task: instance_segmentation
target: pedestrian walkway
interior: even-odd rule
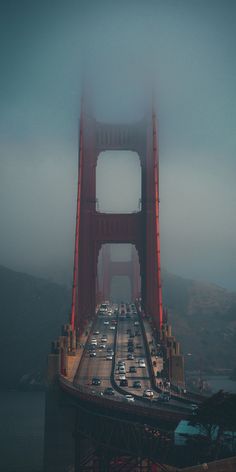
[[[69,381],[73,382],[76,373],[80,363],[82,356],[84,352],[84,348],[89,337],[92,326],[92,322],[90,322],[81,334],[78,341],[78,346],[75,353],[70,353],[67,357],[67,373],[66,377]]]
[[[163,358],[156,355],[159,349],[154,338],[152,327],[149,320],[144,318],[143,321],[144,328],[146,333],[147,340],[150,352],[151,359],[156,385],[157,387],[161,386],[162,382],[162,379],[160,378],[160,374],[163,369]]]

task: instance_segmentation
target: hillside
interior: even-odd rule
[[[60,328],[63,323],[68,321],[71,297],[71,292],[64,287],[41,279],[0,267],[0,314],[1,328],[0,337],[1,355],[0,362],[2,386],[16,386],[23,375],[32,372],[42,372],[46,364],[46,356],[50,349],[51,342],[60,332]],[[170,321],[177,339],[181,341],[182,350],[186,355],[187,367],[191,369],[202,368],[207,370],[234,368],[236,364],[236,293],[231,293],[219,287],[181,278],[163,271],[163,289],[164,303],[168,308]]]
[[[190,369],[198,369],[216,371],[223,369],[231,369],[235,367],[236,363],[236,293],[232,293],[216,285],[198,282],[163,272],[163,292],[164,304],[168,307],[169,313],[169,320],[173,327],[174,333],[179,341],[181,341],[182,351],[186,356],[186,367]]]
[[[13,387],[18,384],[19,380],[24,374],[32,372],[43,371],[46,361],[46,355],[50,348],[51,342],[59,334],[62,323],[67,321],[67,316],[70,304],[70,292],[65,288],[56,284],[31,276],[9,270],[0,266],[0,318],[1,326],[0,337],[1,355],[0,359],[1,381],[1,387],[8,386]]]

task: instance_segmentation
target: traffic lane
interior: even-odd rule
[[[146,355],[144,342],[142,336],[131,338],[134,342],[134,347],[137,343],[141,345],[141,347],[137,349],[136,347],[134,350],[134,360],[127,360],[128,350],[128,346],[129,334],[127,334],[127,330],[130,329],[133,331],[138,328],[134,326],[134,321],[136,318],[134,317],[133,319],[119,320],[118,322],[116,354],[116,365],[117,367],[118,360],[124,360],[126,365],[126,376],[128,383],[128,388],[124,386],[124,390],[132,394],[143,396],[143,393],[146,388],[151,388],[151,385],[149,375],[146,359]],[[138,379],[141,383],[141,389],[133,388],[133,381]],[[140,358],[145,359],[145,368],[139,367],[139,362],[138,362]],[[119,379],[119,375],[118,370],[116,367],[115,379],[118,385],[120,384]],[[136,366],[136,373],[129,372],[131,366]]]
[[[111,325],[104,325],[105,319],[98,318],[89,337],[88,343],[90,343],[92,338],[97,339],[98,346],[95,351],[96,353],[96,357],[90,357],[89,351],[86,351],[80,366],[75,380],[75,384],[84,386],[88,386],[92,387],[96,391],[101,392],[107,387],[111,387],[110,378],[112,370],[112,361],[106,359],[108,346],[114,348],[114,331],[109,329]],[[99,377],[101,380],[101,386],[96,386],[92,385],[92,377]],[[107,342],[102,342],[101,339],[103,335],[107,336]],[[105,349],[99,348],[99,344],[103,344],[107,347]],[[99,330],[99,335],[94,333]]]
[[[112,361],[107,361],[106,356],[107,352],[106,349],[102,350],[97,349],[97,356],[93,358],[89,357],[88,353],[86,353],[82,361],[81,366],[75,380],[75,384],[84,386],[85,387],[90,387],[94,393],[102,393],[105,388],[111,386],[110,379],[112,368]],[[99,318],[94,326],[93,330],[90,334],[89,340],[95,338],[101,341],[102,334],[107,335],[107,342],[106,344],[114,348],[114,338],[115,332],[109,329],[110,325],[104,325],[104,321],[107,318]],[[134,380],[140,380],[142,384],[142,388],[150,388],[150,383],[148,378],[144,378],[144,369],[137,367],[137,373],[132,375],[127,371],[127,378]],[[135,404],[143,404],[142,395],[138,389],[127,388],[126,392],[130,394],[140,395],[140,400],[135,399]],[[151,407],[157,407],[167,409],[169,405],[166,403],[153,404],[151,400],[147,400],[145,403]],[[100,386],[92,386],[92,377],[96,376],[99,377],[102,381]],[[126,330],[130,327],[128,323],[123,321],[120,323],[124,323],[122,331],[125,339]],[[124,396],[115,391],[116,398],[124,399]],[[127,368],[128,364],[133,365],[134,361],[127,361],[125,357]],[[126,350],[124,348],[121,352],[127,354]],[[95,335],[95,331],[99,331],[99,335]],[[146,356],[142,355],[143,359]],[[119,386],[119,381],[117,383]],[[113,397],[106,397],[109,398]]]
[[[97,346],[96,351],[96,357],[90,357],[90,354],[86,351],[85,355],[80,367],[79,372],[79,384],[86,385],[91,385],[92,381],[92,377],[97,377],[101,378],[101,385],[98,390],[104,389],[105,387],[110,386],[111,365],[111,361],[106,360],[106,356],[107,352],[106,349],[100,349]],[[89,337],[89,341],[90,343],[92,338],[96,338],[99,346],[101,339],[102,335],[107,335],[107,343],[104,342],[105,345],[114,345],[114,333],[111,332],[101,319],[98,319],[96,323],[92,332]],[[94,334],[95,331],[99,331],[99,335]]]

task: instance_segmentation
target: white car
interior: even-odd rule
[[[126,380],[126,375],[124,374],[120,374],[119,376],[119,380]]]
[[[104,325],[109,325],[109,321],[105,320],[107,321],[104,321]]]
[[[125,374],[126,372],[125,366],[119,366],[119,374]]]
[[[126,394],[125,397],[126,401],[130,402],[134,402],[135,400],[133,396],[129,394]]]
[[[150,389],[145,389],[143,393],[144,398],[145,397],[152,398],[154,394],[152,390]]]
[[[139,367],[144,368],[146,367],[145,361],[142,359],[140,359],[139,362]]]
[[[111,354],[107,354],[106,359],[107,360],[113,360],[113,356]]]
[[[112,327],[111,325],[109,329],[111,330],[115,330],[116,329],[114,325],[112,325]]]
[[[92,340],[91,338],[91,345],[93,345],[97,346],[97,339],[93,338]]]

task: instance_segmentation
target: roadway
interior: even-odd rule
[[[103,324],[108,321],[108,317],[98,317],[95,323],[94,323],[85,348],[84,354],[74,381],[74,385],[82,385],[83,387],[90,386],[97,392],[103,392],[106,387],[111,387],[111,383],[110,380],[112,372],[112,360],[107,360],[107,349],[110,348],[114,349],[115,330],[110,330],[110,321],[111,317],[109,315],[109,324]],[[97,339],[97,346],[95,350],[96,356],[90,357],[89,345],[91,344],[92,339]],[[92,379],[97,376],[101,381],[101,385],[95,386],[92,385]],[[107,341],[102,341],[103,336],[107,337]]]
[[[138,315],[134,315],[131,311],[127,313],[128,318],[121,315],[118,318],[115,357],[116,368],[114,375],[115,380],[118,386],[120,385],[118,367],[118,361],[124,361],[126,368],[126,378],[128,382],[128,387],[122,387],[127,394],[134,394],[143,397],[144,389],[151,389],[150,375],[146,359],[146,355],[143,338],[139,323]],[[128,348],[128,340],[133,340],[134,351],[129,353]],[[133,388],[133,381],[140,381],[141,389]],[[145,362],[145,367],[139,367],[139,361],[142,358]],[[130,372],[130,367],[135,367],[136,372]],[[134,359],[128,359],[129,354],[133,355]],[[135,336],[130,338],[129,330]]]
[[[113,388],[113,396],[107,395],[107,398],[125,399],[125,394],[135,395],[135,403],[143,402],[144,400],[155,407],[168,409],[179,408],[191,411],[190,405],[181,403],[176,400],[172,399],[169,402],[161,403],[150,402],[143,394],[146,389],[152,389],[146,351],[138,314],[133,312],[130,305],[127,313],[125,307],[119,307],[119,312],[118,316],[114,314],[114,306],[109,315],[99,315],[94,322],[85,347],[82,359],[74,380],[75,387],[89,388],[90,392],[100,395],[104,395],[104,390],[108,387]],[[118,361],[124,361],[126,370],[125,377],[128,382],[128,386],[120,386],[120,374],[118,368]],[[134,352],[128,352],[128,340],[133,340]],[[108,349],[112,349],[114,353],[114,359],[107,359]],[[133,381],[140,381],[141,388],[133,388]],[[96,376],[101,381],[100,385],[93,385],[93,380]],[[139,359],[143,359],[145,363],[145,367],[139,367]],[[97,345],[91,350],[91,344],[96,341]],[[158,393],[154,391],[153,399],[158,398]],[[131,366],[136,368],[136,372],[130,372]],[[128,359],[128,354],[133,354],[134,359]],[[134,335],[134,337],[130,337],[129,329]],[[91,351],[96,353],[92,358]]]

